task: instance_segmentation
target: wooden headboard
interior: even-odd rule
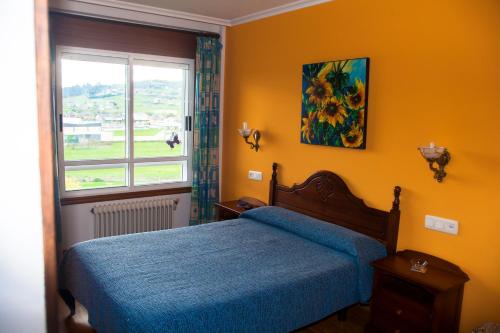
[[[399,198],[401,189],[398,185],[394,189],[394,198],[390,212],[368,207],[362,200],[351,193],[346,184],[338,175],[329,171],[320,171],[313,174],[303,184],[294,184],[291,188],[277,183],[277,163],[273,163],[273,174],[270,182],[269,205],[282,207],[335,224],[339,225],[369,236],[378,240],[386,246],[388,254],[394,254],[396,250],[398,234],[400,213],[399,206]]]

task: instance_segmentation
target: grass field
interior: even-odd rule
[[[153,128],[149,128],[145,129],[134,129],[134,136],[154,136],[161,132],[162,130],[163,129]],[[117,131],[113,131],[113,136],[125,136],[125,131],[123,130],[115,130]]]
[[[109,168],[77,170],[66,170],[65,175],[65,182],[67,191],[86,189],[91,189],[112,187],[127,186],[126,167],[111,167]],[[167,165],[137,165],[134,170],[135,186],[142,185],[178,181],[182,181],[182,164],[175,165],[169,164]]]
[[[75,190],[127,186],[127,173],[125,167],[110,167],[108,168],[102,168],[78,170],[66,169],[65,176],[66,190],[70,191]],[[65,160],[70,161],[95,159],[100,160],[118,158],[116,159],[125,158],[125,142],[102,143],[102,142],[86,146],[70,144],[64,146],[64,154]],[[182,164],[177,165],[140,165],[136,166],[134,171],[135,181],[135,185],[143,185],[182,180]],[[135,157],[153,157],[180,156],[183,150],[182,145],[176,145],[172,150],[164,141],[140,141],[135,143]]]
[[[77,144],[66,144],[64,147],[64,159],[68,161],[89,160],[93,159],[97,160],[104,159],[116,159],[125,158],[125,142],[112,142],[110,143],[98,142],[87,145]],[[176,156],[180,156],[183,150],[182,143],[176,146],[172,149],[164,141],[139,141],[135,143],[134,149],[135,157],[155,157]]]
[[[158,165],[139,165],[135,166],[134,171],[134,182],[136,186],[141,185],[153,184],[176,181],[182,181],[182,164],[178,164]]]
[[[87,170],[75,170],[67,169],[65,172],[65,186],[67,191],[86,189],[90,189],[112,187],[126,186],[126,171],[125,167],[122,168],[114,167],[112,168],[106,168]]]

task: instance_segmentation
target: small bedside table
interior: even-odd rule
[[[470,278],[456,265],[431,255],[409,250],[405,250],[396,254],[371,263],[375,270],[373,291],[370,320],[364,332],[411,333],[458,333],[464,285]],[[415,258],[427,260],[428,264],[426,273],[415,272],[410,270],[410,260]]]
[[[237,205],[238,200],[234,200],[230,201],[227,201],[214,204],[217,210],[217,220],[219,221],[238,218],[241,213],[250,209],[246,209]]]

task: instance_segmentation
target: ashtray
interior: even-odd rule
[[[411,270],[417,272],[421,273],[425,273],[427,272],[427,268],[428,262],[426,261],[427,260],[415,258],[417,259],[412,259],[410,260],[411,266]]]

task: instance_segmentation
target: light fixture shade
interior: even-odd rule
[[[238,129],[239,134],[243,137],[249,137],[251,134],[253,130],[254,129],[245,128],[247,129],[243,128],[242,129]]]
[[[446,148],[444,147],[440,147],[431,146],[427,147],[420,147],[418,148],[422,155],[425,159],[431,159],[431,160],[440,158],[446,150]]]
[[[249,144],[251,149],[256,151],[256,153],[259,149],[259,147],[260,133],[258,129],[254,129],[250,128],[249,127],[247,122],[243,122],[242,127],[243,128],[238,129],[239,134],[244,138],[245,143]],[[251,142],[251,138],[249,137],[253,134],[253,142]]]
[[[440,147],[436,146],[432,141],[428,146],[417,147],[421,154],[428,163],[430,168],[434,173],[434,177],[438,182],[442,182],[444,177],[446,176],[445,167],[451,159],[450,154],[446,148],[447,147]],[[437,167],[434,165],[437,164]]]

